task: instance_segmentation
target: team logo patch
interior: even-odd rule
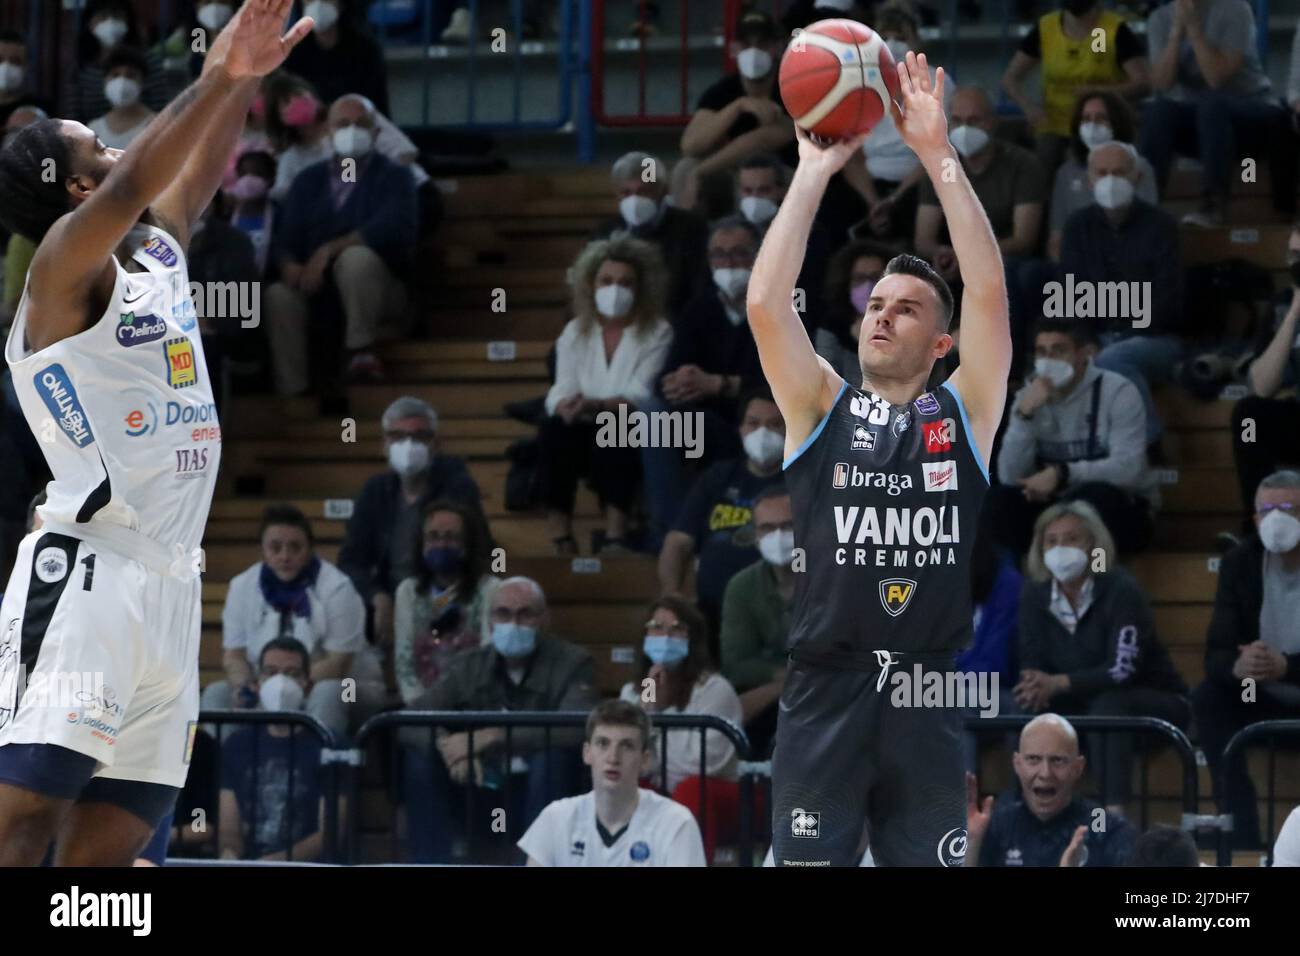
[[[68,375],[61,364],[56,363],[37,372],[34,378],[37,390],[48,409],[58,422],[60,427],[79,449],[95,443],[86,415]]]
[[[895,417],[891,429],[891,434],[896,438],[901,437],[904,432],[910,427],[911,421],[910,413],[906,412],[898,412]]]
[[[815,839],[819,839],[820,812],[808,811],[797,808],[792,811],[791,833],[793,837]]]
[[[571,849],[571,855],[581,857],[585,857],[585,841],[577,840],[573,842]]]
[[[941,410],[939,402],[933,393],[927,392],[918,398],[914,403],[917,412],[923,415],[931,415],[938,414]]]
[[[63,580],[68,572],[68,560],[65,551],[58,547],[47,547],[37,554],[34,564],[34,572],[41,581],[47,583],[53,583]]]
[[[123,419],[126,435],[134,438],[150,435],[156,432],[158,424],[158,412],[148,393],[140,389],[129,389],[125,394],[140,396],[131,403],[138,406],[128,411]]]
[[[965,826],[952,829],[940,840],[938,848],[938,858],[943,867],[959,867],[964,865],[967,847],[967,832]]]
[[[849,467],[847,463],[840,462],[835,464],[833,472],[833,488],[840,489],[846,488],[848,484],[849,474]]]
[[[884,610],[892,617],[897,617],[905,610],[915,592],[917,581],[901,578],[888,578],[879,582],[879,596]]]
[[[175,449],[176,461],[175,477],[179,479],[192,479],[202,477],[209,463],[209,448],[185,448]]]
[[[865,450],[870,451],[875,449],[876,432],[869,430],[864,426],[859,424],[854,426],[851,447],[854,450]]]
[[[197,383],[197,372],[192,344],[187,337],[168,339],[164,344],[168,368],[168,384],[176,389],[192,386]]]
[[[925,452],[930,453],[944,452],[950,450],[955,439],[956,432],[954,419],[949,418],[941,421],[931,422],[923,422],[921,426],[925,443]]]
[[[651,852],[648,844],[643,841],[637,841],[631,847],[629,851],[629,855],[632,860],[636,862],[643,862],[649,859]]]
[[[958,478],[956,461],[946,460],[935,462],[922,462],[925,491],[932,492],[954,491],[958,490]]]
[[[178,260],[178,256],[168,243],[157,236],[152,236],[143,243],[143,251],[148,255],[168,267],[176,266]]]
[[[166,321],[155,315],[137,316],[135,312],[128,312],[120,315],[119,324],[116,329],[116,338],[119,345],[127,348],[156,341],[164,336],[167,331]]]

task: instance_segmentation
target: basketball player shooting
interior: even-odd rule
[[[56,865],[130,865],[174,802],[186,778],[198,707],[198,656],[201,620],[200,545],[216,479],[221,442],[185,265],[191,231],[218,188],[262,76],[277,68],[314,25],[305,17],[282,35],[292,0],[248,0],[211,46],[200,78],[156,117],[126,152],[108,148],[82,123],[46,119],[16,133],[0,154],[0,216],[9,228],[39,244],[4,352],[22,408],[54,475],[40,513],[44,526],[23,539],[0,609],[0,866],[38,865],[54,842]]]
[[[1003,413],[1011,349],[1002,259],[991,227],[949,140],[942,104],[944,73],[939,68],[932,84],[926,58],[910,52],[897,65],[902,102],[889,104],[901,137],[923,164],[941,201],[964,283],[961,368],[932,393],[925,390],[934,363],[951,349],[952,294],[944,280],[923,260],[902,254],[891,261],[870,295],[858,341],[862,383],[847,383],[815,353],[791,300],[812,222],[829,180],[852,157],[859,159],[863,136],[821,147],[799,129],[799,163],[789,191],[761,246],[748,288],[748,316],[767,378],[787,424],[784,470],[793,502],[796,542],[806,557],[806,572],[797,576],[788,672],[780,704],[772,772],[774,863],[787,866],[855,866],[866,826],[877,865],[962,865],[966,807],[958,711],[951,706],[916,707],[912,693],[894,706],[891,676],[952,672],[954,654],[971,642],[970,557],[994,437]]]

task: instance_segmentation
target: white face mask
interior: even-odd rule
[[[114,18],[102,21],[92,29],[92,33],[103,46],[110,48],[116,46],[126,34],[128,30],[128,24],[123,20]]]
[[[1108,124],[1092,122],[1085,122],[1080,124],[1079,131],[1079,136],[1083,143],[1090,149],[1112,141],[1114,137],[1112,128]]]
[[[713,270],[713,279],[718,289],[730,299],[737,300],[745,295],[752,270],[741,268],[721,268]]]
[[[961,156],[968,157],[979,152],[988,145],[990,138],[988,133],[979,127],[964,125],[951,130],[950,140]]]
[[[0,63],[0,92],[11,92],[19,90],[22,86],[25,76],[24,68],[18,64],[7,63]]]
[[[1034,364],[1035,374],[1046,379],[1056,388],[1061,388],[1070,381],[1074,374],[1074,368],[1070,363],[1061,359],[1037,358]]]
[[[220,3],[209,3],[199,7],[196,14],[196,18],[200,24],[208,30],[215,32],[219,31],[229,22],[233,15],[233,7],[228,4]]]
[[[758,542],[760,553],[764,560],[773,565],[780,566],[790,566],[794,544],[794,532],[790,530],[778,530],[769,533],[760,538]]]
[[[1088,556],[1082,549],[1066,546],[1056,546],[1047,550],[1043,556],[1044,563],[1051,574],[1059,581],[1066,583],[1073,582],[1087,569]]]
[[[1135,191],[1132,181],[1124,177],[1113,175],[1108,175],[1098,179],[1093,188],[1094,197],[1098,205],[1105,209],[1116,209],[1126,207],[1132,203]]]
[[[358,158],[369,154],[373,147],[373,135],[370,130],[359,126],[346,126],[335,131],[332,138],[334,150],[337,156],[348,158]]]
[[[131,78],[119,76],[109,80],[105,86],[105,96],[113,107],[118,108],[133,105],[139,101],[142,89],[141,84]]]
[[[895,61],[900,62],[904,61],[909,48],[904,41],[896,39],[886,40],[886,45]]]
[[[769,467],[781,459],[784,448],[784,439],[783,435],[765,427],[761,427],[745,435],[742,440],[743,447],[748,457],[756,464],[762,467]]]
[[[263,710],[270,711],[296,711],[301,709],[305,694],[299,683],[286,674],[277,674],[260,682],[259,689],[259,699]]]
[[[748,47],[739,52],[737,56],[737,65],[740,73],[745,79],[755,80],[767,76],[772,68],[772,57],[767,51],[757,47]]]
[[[1295,549],[1300,542],[1300,519],[1276,509],[1269,512],[1260,522],[1258,529],[1261,540],[1268,551],[1275,554],[1283,554]]]
[[[778,204],[770,199],[756,196],[747,196],[740,199],[739,206],[741,212],[749,222],[757,226],[762,226],[769,222],[776,214],[779,208]]]
[[[619,212],[626,223],[631,227],[637,227],[653,219],[658,213],[659,205],[655,200],[649,197],[637,195],[629,195],[619,201]]]
[[[423,471],[429,466],[432,456],[427,445],[414,439],[404,439],[390,444],[388,455],[389,463],[393,470],[403,477],[410,477]]]
[[[323,2],[323,0],[314,0],[304,7],[304,15],[312,18],[315,22],[314,31],[319,32],[328,30],[338,22],[338,9],[335,4]]]
[[[598,288],[594,294],[595,305],[598,312],[608,318],[621,318],[629,313],[634,303],[634,295],[631,290],[621,285],[612,284]]]

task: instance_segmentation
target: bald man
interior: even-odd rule
[[[1107,813],[1098,805],[1075,795],[1087,761],[1080,753],[1077,734],[1069,722],[1054,712],[1037,716],[1023,727],[1013,764],[1020,786],[996,801],[990,796],[979,802],[974,775],[968,775],[968,841],[965,865],[987,867],[1121,866],[1127,859],[1136,837],[1133,827],[1121,817]]]

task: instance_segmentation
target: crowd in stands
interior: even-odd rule
[[[919,49],[934,9],[908,0],[792,2],[782,22],[750,3],[735,28],[735,72],[716,77],[699,98],[672,157],[633,150],[612,163],[608,214],[566,273],[571,296],[538,420],[537,495],[555,555],[655,555],[660,594],[636,635],[638,678],[601,704],[591,652],[555,630],[541,584],[498,572],[481,493],[464,462],[441,451],[438,413],[412,388],[381,415],[384,466],[358,489],[336,566],[316,554],[312,521],[287,503],[266,507],[255,562],[230,581],[222,616],[223,678],[203,689],[203,709],[302,711],[344,741],[381,709],[592,711],[586,729],[406,727],[399,735],[400,772],[389,782],[413,861],[463,859],[465,805],[477,792],[508,791],[509,841],[482,819],[489,859],[549,865],[612,863],[703,865],[734,840],[739,814],[738,756],[724,733],[654,729],[658,714],[712,715],[744,728],[755,760],[769,756],[786,669],[798,549],[782,469],[786,426],[766,384],[746,315],[746,284],[765,231],[780,209],[798,152],[775,79],[790,30],[826,16],[853,16],[875,27],[896,57]],[[1290,231],[1282,286],[1250,342],[1200,336],[1179,233],[1223,226],[1243,157],[1271,175],[1273,222],[1294,219],[1300,137],[1300,27],[1285,91],[1274,89],[1260,63],[1253,7],[1245,0],[1173,0],[1151,10],[1142,29],[1098,0],[1068,0],[1030,19],[997,91],[962,82],[962,64],[945,65],[950,138],[989,218],[1004,258],[1016,360],[973,566],[974,639],[957,668],[997,676],[1001,713],[1035,715],[1014,746],[1015,787],[994,801],[971,784],[968,866],[1118,865],[1128,859],[1173,860],[1188,851],[1175,832],[1140,835],[1127,822],[1139,735],[1076,734],[1069,716],[1158,717],[1191,734],[1205,752],[1244,849],[1262,845],[1254,789],[1243,763],[1222,761],[1226,741],[1250,722],[1300,713],[1300,404],[1300,222]],[[413,334],[415,250],[438,222],[438,193],[411,139],[390,120],[383,50],[364,25],[362,3],[311,0],[315,31],[265,83],[189,255],[191,279],[264,283],[264,336],[233,335],[226,317],[199,315],[209,363],[250,362],[277,395],[339,400],[347,384],[387,382],[378,344]],[[1190,689],[1173,665],[1143,588],[1122,563],[1150,545],[1161,524],[1158,472],[1168,453],[1155,391],[1172,387],[1197,350],[1248,354],[1231,433],[1244,524],[1226,529],[1202,683]],[[832,185],[814,226],[793,306],[823,359],[858,388],[858,341],[872,288],[896,253],[923,255],[961,296],[960,273],[935,191],[887,115]],[[61,88],[41,91],[22,32],[0,30],[0,123],[6,143],[52,115],[85,121],[107,147],[124,149],[202,68],[204,43],[231,19],[234,2],[181,2],[167,36],[139,20],[130,0],[87,0]],[[172,851],[271,859],[320,857],[324,810],[319,741],[289,723],[200,730],[193,783],[161,843]],[[33,521],[26,504],[48,475],[5,372],[0,454],[12,493],[0,496],[0,566]],[[699,448],[623,447],[598,441],[599,415],[673,411],[700,422]],[[34,246],[7,234],[0,329],[13,320]],[[1163,206],[1181,156],[1199,163],[1200,205],[1180,221]],[[444,42],[478,42],[465,5],[434,0],[432,23]],[[1113,283],[1134,291],[1120,311],[1074,309],[1077,289]],[[595,490],[603,524],[586,550],[574,531],[580,483]],[[1098,834],[1080,790],[1089,771],[1114,825]],[[553,4],[526,2],[524,36],[552,31]],[[219,818],[219,838],[198,837],[181,816],[200,806]],[[662,4],[642,4],[634,33],[659,31]],[[1293,814],[1279,843],[1300,863],[1300,818]],[[959,362],[960,326],[957,350],[934,370],[936,388]]]

